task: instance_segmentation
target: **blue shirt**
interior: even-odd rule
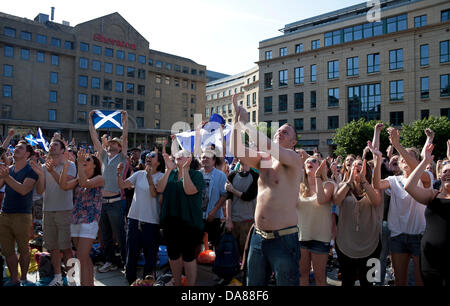
[[[226,174],[221,171],[213,168],[211,175],[211,179],[209,185],[208,193],[208,197],[209,201],[205,212],[203,218],[206,219],[211,211],[217,203],[221,196],[226,196],[227,192],[225,189],[225,185],[227,181]],[[215,218],[223,218],[223,212],[221,207],[216,213]],[[203,169],[201,172],[204,173]]]
[[[5,192],[5,196],[4,203],[2,207],[2,212],[12,214],[16,213],[27,214],[32,214],[32,206],[33,202],[32,198],[33,194],[33,189],[28,193],[24,197],[9,186],[6,184]],[[30,178],[36,181],[38,180],[38,175],[32,170],[31,166],[27,163],[25,167],[16,173],[14,170],[15,166],[10,167],[9,175],[13,178],[19,183],[23,183],[26,178]]]

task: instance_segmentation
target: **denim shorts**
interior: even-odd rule
[[[395,236],[390,238],[390,247],[391,253],[402,253],[411,254],[414,256],[420,256],[421,245],[421,241],[422,235],[399,234],[401,235]]]
[[[308,241],[300,241],[300,248],[306,249],[311,252],[313,253],[324,254],[329,254],[330,248],[330,243],[314,240],[310,240]]]

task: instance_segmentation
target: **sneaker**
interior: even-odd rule
[[[47,285],[50,286],[63,286],[63,281],[62,277],[61,279],[57,279],[56,277],[54,278],[53,278],[51,282]]]
[[[111,271],[117,270],[118,268],[117,266],[112,264],[113,263],[107,262],[102,266],[103,267],[98,268],[98,272],[103,273],[105,273]]]

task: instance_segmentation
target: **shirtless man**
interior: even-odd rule
[[[246,110],[237,104],[237,98],[235,94],[233,101],[235,111],[234,128],[231,138],[231,142],[235,157],[239,158],[247,165],[260,171],[260,176],[258,180],[258,191],[255,215],[255,227],[252,233],[249,251],[247,269],[247,286],[267,286],[272,271],[274,272],[277,285],[284,286],[297,286],[299,282],[299,261],[300,257],[296,209],[299,193],[303,163],[302,158],[293,150],[297,140],[295,130],[291,125],[285,124],[278,129],[272,141],[253,127],[246,126],[249,132],[250,140],[260,148],[257,152],[247,147],[242,148],[241,138],[236,136],[235,131],[239,137],[241,130],[248,121],[248,116]],[[241,144],[240,150],[236,147]]]

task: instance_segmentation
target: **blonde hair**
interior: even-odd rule
[[[307,195],[311,190],[311,189],[309,185],[308,178],[305,167],[303,167],[303,182],[301,182],[300,187],[300,194],[302,197],[306,197],[306,193]],[[322,173],[320,175],[323,183],[329,181],[327,175]],[[328,165],[327,163],[327,166],[329,169]]]

